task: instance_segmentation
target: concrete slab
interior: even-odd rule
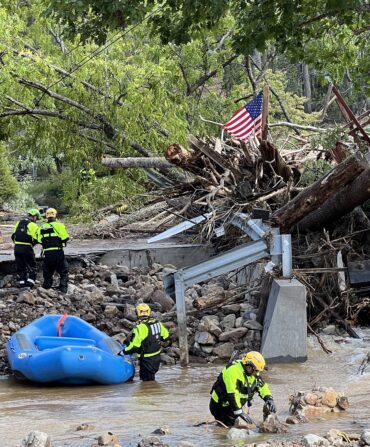
[[[307,326],[306,303],[306,289],[304,285],[295,279],[273,280],[265,316],[263,333],[261,347],[261,352],[268,361],[273,362],[285,363],[294,362],[302,362],[307,360]]]

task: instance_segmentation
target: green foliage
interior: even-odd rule
[[[302,174],[299,185],[303,187],[307,186],[313,183],[322,177],[332,169],[332,167],[330,163],[322,159],[315,161],[310,160],[304,163]]]
[[[51,0],[46,13],[54,15],[65,23],[72,34],[80,34],[84,41],[92,39],[101,44],[108,37],[108,30],[124,30],[145,21],[155,35],[160,35],[163,43],[173,42],[180,44],[190,42],[192,38],[197,37],[205,30],[214,29],[222,19],[229,15],[235,20],[232,28],[232,46],[238,54],[252,54],[255,49],[263,51],[271,44],[275,45],[280,52],[287,52],[293,61],[303,61],[317,68],[322,69],[336,81],[341,80],[346,70],[350,70],[354,78],[358,80],[360,85],[370,71],[369,48],[368,44],[370,13],[367,0],[267,0],[263,1],[228,0],[216,0],[209,2],[197,0],[168,0],[160,4],[156,0],[143,1],[117,0],[96,2],[95,0]]]
[[[0,141],[0,205],[16,196],[18,189],[18,184],[15,178],[11,174],[11,173],[8,161],[6,148],[4,144]]]

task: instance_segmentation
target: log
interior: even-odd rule
[[[109,168],[116,169],[141,168],[148,168],[167,169],[171,169],[176,167],[170,163],[163,157],[128,157],[124,158],[102,158],[102,165]]]
[[[296,224],[311,213],[315,211],[327,200],[354,180],[362,172],[370,167],[361,153],[356,153],[340,164],[336,166],[326,175],[305,189],[281,208],[276,211],[272,217],[272,221],[279,226],[282,232],[288,231]]]
[[[197,309],[198,310],[202,310],[207,308],[214,307],[224,302],[226,298],[226,296],[225,292],[221,293],[219,292],[216,294],[212,294],[205,296],[200,297],[195,299],[193,302],[193,307]]]
[[[293,173],[290,167],[289,167],[281,156],[277,148],[270,142],[266,140],[262,140],[260,146],[260,150],[262,157],[263,161],[269,164],[277,175],[281,176],[286,183],[293,177]]]
[[[370,167],[365,170],[349,184],[327,200],[316,210],[302,219],[297,226],[300,232],[304,232],[321,228],[326,225],[333,222],[343,216],[370,199]]]

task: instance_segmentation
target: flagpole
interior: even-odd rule
[[[263,95],[262,116],[262,128],[261,137],[262,141],[266,140],[268,136],[268,123],[269,103],[269,87],[266,83],[263,88]]]

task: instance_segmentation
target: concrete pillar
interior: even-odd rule
[[[261,348],[261,352],[268,361],[283,363],[294,362],[302,362],[307,360],[307,326],[306,303],[306,289],[304,285],[295,279],[283,279],[281,280],[273,280],[264,320],[264,324]]]

